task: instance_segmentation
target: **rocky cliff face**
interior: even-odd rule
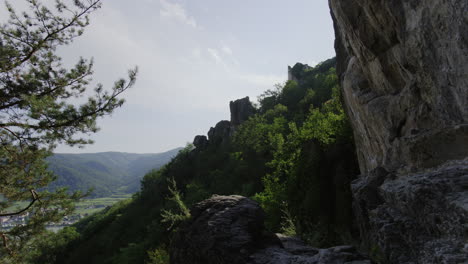
[[[345,104],[353,126],[362,176],[353,185],[355,212],[363,241],[367,248],[377,250],[384,261],[391,263],[463,263],[468,257],[468,73],[468,4],[467,0],[386,1],[364,0],[329,0],[336,33],[337,70],[341,82]]]
[[[348,1],[342,0],[330,0],[330,5],[335,22],[336,46],[338,68],[348,112],[353,123],[360,162],[361,170],[366,172],[380,166],[390,171],[397,169],[417,169],[434,167],[449,160],[462,159],[468,156],[468,60],[468,4],[467,0],[385,1],[361,0]]]
[[[255,113],[255,109],[249,99],[249,97],[244,98],[233,101],[231,101],[229,105],[230,107],[231,119],[231,123],[234,128],[238,126],[245,121],[251,116]]]

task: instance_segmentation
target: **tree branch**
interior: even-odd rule
[[[98,108],[93,111],[84,114],[72,120],[68,120],[64,122],[60,123],[54,123],[50,125],[45,126],[33,125],[25,123],[14,122],[4,123],[0,123],[0,128],[11,127],[29,128],[36,129],[52,129],[66,127],[74,125],[77,122],[83,121],[86,118],[97,114],[107,109],[110,105],[112,100],[118,97],[122,93],[129,88],[134,84],[134,80],[130,79],[129,83],[124,87],[118,91],[114,92],[104,104],[99,106]]]
[[[25,208],[17,212],[12,213],[0,214],[0,217],[6,217],[13,216],[21,214],[29,209],[35,202],[39,200],[37,193],[36,194],[35,190],[30,190],[30,191],[32,195],[32,200],[29,205]]]
[[[100,0],[97,0],[89,6],[87,7],[79,13],[74,17],[73,17],[69,23],[64,25],[56,30],[46,35],[46,37],[39,41],[35,46],[30,52],[26,54],[24,58],[15,63],[13,63],[11,67],[4,69],[2,69],[2,72],[7,72],[19,66],[30,59],[36,52],[42,48],[43,44],[47,42],[48,41],[57,34],[65,30],[75,24],[78,20],[81,17],[87,13],[93,8],[99,4]]]
[[[49,88],[49,90],[44,91],[36,96],[39,98],[44,97],[44,96],[49,95],[60,89],[65,88],[74,84],[80,82],[85,78],[90,75],[89,71],[86,72],[67,83],[62,85],[57,85],[53,88]],[[0,110],[7,109],[25,102],[24,98],[16,101],[3,105],[0,106]]]
[[[4,233],[0,233],[0,235],[2,238],[4,248],[7,250],[10,255],[13,255],[13,251],[8,247],[7,239],[8,240],[7,236]]]

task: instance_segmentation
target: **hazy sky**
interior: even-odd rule
[[[95,70],[94,79],[108,87],[118,78],[126,75],[127,70],[137,64],[140,70],[136,85],[125,93],[126,104],[112,115],[98,121],[102,131],[92,136],[96,143],[83,149],[60,146],[56,152],[87,152],[118,151],[144,153],[165,151],[192,142],[195,135],[204,134],[219,121],[229,119],[229,101],[248,96],[253,100],[266,89],[272,88],[275,83],[284,82],[287,77],[287,66],[300,62],[312,65],[334,56],[332,24],[326,0],[142,0],[138,1],[118,0],[103,0],[103,7],[91,16],[91,24],[83,36],[61,52],[67,64],[74,62],[81,56],[95,59]]]

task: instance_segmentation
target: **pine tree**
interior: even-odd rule
[[[124,100],[119,98],[120,94],[134,85],[137,69],[130,70],[128,78],[116,81],[112,89],[107,90],[99,83],[92,93],[89,88],[93,72],[93,61],[81,58],[74,67],[67,69],[62,65],[60,56],[56,52],[58,47],[70,44],[75,38],[80,36],[89,24],[89,14],[101,7],[101,0],[57,0],[53,1],[25,0],[29,8],[24,12],[17,12],[9,2],[5,3],[9,16],[8,22],[0,25],[0,221],[12,217],[24,216],[28,219],[25,225],[20,225],[8,230],[0,226],[0,259],[15,261],[19,257],[17,253],[19,249],[33,246],[30,239],[42,232],[46,223],[58,221],[73,210],[75,201],[83,195],[79,193],[69,194],[63,189],[50,192],[43,189],[56,177],[47,168],[45,160],[59,143],[73,146],[80,146],[92,143],[87,136],[98,131],[95,119],[111,113],[123,104]],[[77,104],[76,98],[81,98],[85,95],[92,94],[85,103]],[[20,208],[11,208],[15,203],[29,201]]]

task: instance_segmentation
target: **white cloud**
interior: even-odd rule
[[[242,72],[242,69],[239,69],[239,64],[232,54],[232,50],[227,45],[223,44],[223,46],[219,49],[211,48],[207,48],[207,52],[210,54],[211,58],[215,61],[217,65],[222,65],[226,73],[230,75],[236,79],[258,86],[267,87],[272,86],[277,83],[284,81],[284,76],[280,76],[271,74],[247,74]]]
[[[223,45],[223,47],[221,49],[224,53],[230,56],[234,55],[233,54],[232,50],[229,46],[225,45]]]
[[[194,28],[199,28],[198,24],[194,18],[188,15],[186,10],[181,4],[175,3],[171,3],[170,1],[166,0],[160,0],[161,7],[160,14],[161,19],[172,19],[190,26]]]
[[[221,65],[224,69],[226,73],[232,73],[233,71],[231,66],[233,65],[228,61],[234,61],[232,56],[229,56],[230,60],[226,61],[226,59],[224,55],[220,50],[211,48],[207,48],[207,50],[210,55],[217,65]],[[238,65],[236,64],[235,64],[236,66]]]
[[[192,58],[196,60],[200,60],[202,57],[201,51],[200,48],[196,48],[192,49]]]
[[[208,52],[218,65],[219,64],[224,64],[222,59],[220,55],[218,50],[217,49],[207,48],[207,50]]]
[[[243,74],[238,76],[240,79],[251,83],[255,85],[262,86],[269,86],[273,87],[274,84],[280,83],[284,81],[284,76],[273,75],[249,74]]]

